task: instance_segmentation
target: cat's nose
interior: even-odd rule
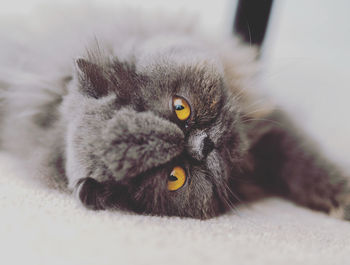
[[[187,140],[186,147],[188,153],[194,158],[199,161],[200,161],[206,158],[207,156],[214,148],[215,147],[213,142],[209,137],[204,131],[198,130],[191,134],[190,135]]]

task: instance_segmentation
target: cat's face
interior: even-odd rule
[[[141,72],[137,72],[133,67],[116,61],[102,67],[84,60],[78,61],[81,100],[79,113],[72,123],[68,138],[69,151],[67,156],[68,178],[77,180],[77,176],[68,176],[78,171],[111,187],[99,200],[111,207],[130,209],[137,212],[161,215],[173,215],[200,218],[209,218],[227,210],[235,200],[233,181],[240,172],[241,160],[245,150],[245,142],[239,119],[239,109],[234,99],[225,86],[224,77],[211,66],[201,65],[184,66],[164,65],[153,66]]]

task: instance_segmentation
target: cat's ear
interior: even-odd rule
[[[91,97],[97,98],[105,96],[108,94],[108,87],[109,83],[104,73],[103,68],[96,64],[81,58],[80,58],[75,61],[76,70],[80,85],[80,89],[81,93]]]

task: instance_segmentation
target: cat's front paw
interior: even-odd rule
[[[113,180],[109,180],[100,182],[92,178],[88,177],[79,180],[77,184],[74,192],[79,201],[86,207],[90,209],[96,210],[113,209],[133,209],[133,203],[130,197],[129,193],[129,189],[127,185],[119,183]]]
[[[92,178],[87,177],[79,180],[76,186],[75,192],[76,196],[82,204],[86,207],[90,209],[96,210],[100,210],[105,209],[104,196],[103,197],[104,191],[105,189],[103,184],[99,182]]]

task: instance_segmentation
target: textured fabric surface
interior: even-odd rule
[[[97,212],[84,209],[71,195],[51,189],[26,174],[14,159],[1,152],[0,157],[0,207],[1,211],[0,226],[0,244],[2,264],[125,264],[295,264],[348,264],[350,249],[350,223],[334,219],[323,214],[296,206],[289,202],[276,198],[272,198],[241,207],[231,213],[206,221],[188,219],[141,216],[128,213],[103,211]]]

